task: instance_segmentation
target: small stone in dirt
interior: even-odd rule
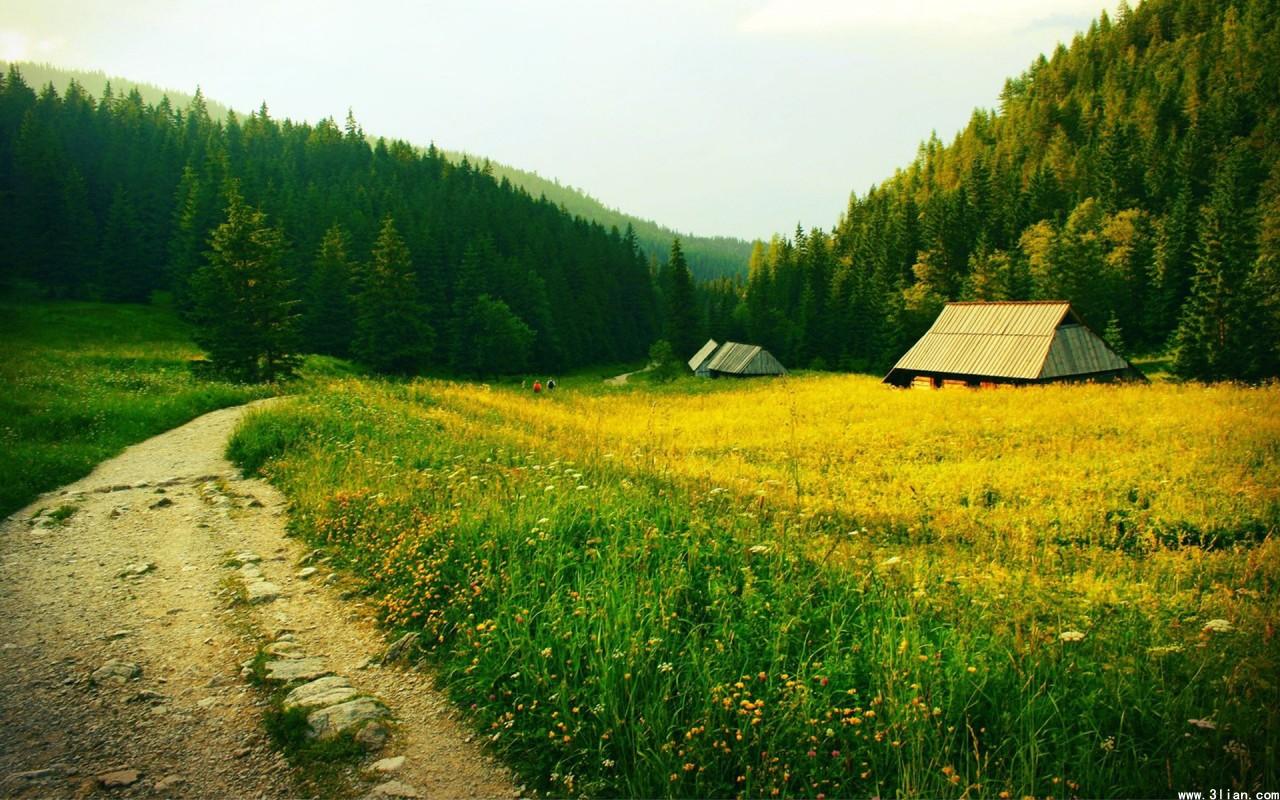
[[[370,792],[368,797],[373,798],[422,798],[421,794],[414,786],[395,780],[376,785]]]
[[[236,759],[242,758],[250,754],[252,750],[250,747],[242,747],[235,751],[234,756]]]
[[[382,658],[382,663],[387,664],[392,663],[403,657],[409,656],[416,648],[420,634],[416,632],[411,632],[405,634],[389,646],[386,650]]]
[[[59,777],[68,771],[67,765],[63,764],[55,764],[46,768],[14,773],[12,777],[16,779],[31,780],[41,780],[49,778]]]
[[[231,559],[233,566],[239,566],[250,563],[256,563],[261,561],[261,557],[257,554],[251,551],[244,551],[234,555]]]
[[[275,638],[276,642],[294,641],[295,638],[293,633],[287,629],[282,629],[277,634]]]
[[[315,567],[308,566],[296,573],[296,577],[304,580],[316,574],[319,570]]]
[[[178,775],[168,775],[156,782],[153,788],[159,792],[166,792],[174,788],[184,782],[184,778]]]
[[[308,734],[310,738],[332,739],[344,732],[384,718],[388,715],[387,709],[375,700],[367,697],[357,699],[320,709],[309,714],[307,718],[309,729]]]
[[[143,690],[134,694],[129,700],[136,702],[162,702],[165,698],[164,694],[149,690]]]
[[[256,498],[252,498],[247,505],[252,508],[260,508],[264,506],[262,502]]]
[[[161,498],[149,506],[152,509],[158,509],[172,506],[174,503],[172,499],[166,496]]]
[[[121,516],[129,510],[129,506],[116,506],[109,513],[109,518],[115,519]]]
[[[252,604],[265,603],[275,600],[280,594],[280,588],[275,584],[265,580],[257,580],[246,587],[248,597],[248,601]]]
[[[323,658],[318,657],[309,657],[298,659],[285,659],[267,662],[265,666],[266,680],[281,682],[289,682],[297,680],[313,680],[330,674],[330,670],[325,667]]]
[[[390,736],[390,731],[384,723],[375,720],[364,726],[355,737],[355,741],[363,747],[367,752],[374,752],[382,749],[386,744]]]
[[[116,640],[121,639],[130,635],[132,631],[125,629],[120,629],[106,634],[104,638],[108,640]]]
[[[321,549],[314,549],[304,556],[297,562],[299,566],[306,566],[316,561],[324,555],[324,551]]]
[[[131,769],[123,769],[97,775],[97,779],[103,788],[110,789],[131,786],[139,780],[140,774],[137,770]]]
[[[267,654],[283,658],[288,658],[292,659],[303,658],[305,654],[300,645],[292,641],[277,641],[267,646],[264,650]]]
[[[197,706],[204,709],[210,708],[219,702],[219,698],[216,696],[210,696],[197,701]]]
[[[92,673],[91,680],[96,683],[102,683],[108,681],[113,681],[122,684],[129,680],[138,678],[142,672],[141,668],[136,664],[113,659],[107,662],[97,670]]]
[[[403,768],[407,758],[403,756],[384,758],[372,764],[371,769],[375,772],[387,774],[397,772]]]
[[[324,585],[330,586],[334,585],[340,581],[339,576],[335,573],[330,573],[323,581]]]
[[[134,577],[143,575],[156,569],[156,564],[153,562],[139,562],[139,563],[127,565],[121,572],[117,573],[117,577]]]

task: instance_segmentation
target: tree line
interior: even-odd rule
[[[950,146],[933,137],[921,145],[916,160],[861,196],[854,194],[834,231],[802,230],[755,245],[746,281],[713,280],[698,292],[703,330],[763,343],[790,365],[884,371],[927,328],[946,300],[1069,299],[1087,322],[1131,353],[1170,353],[1175,370],[1186,377],[1257,379],[1280,375],[1280,37],[1280,18],[1270,0],[1146,0],[1135,11],[1122,3],[1114,20],[1105,13],[1083,33],[1004,85],[999,111],[977,111]]]
[[[246,360],[253,336],[236,334],[228,319],[253,318],[274,332],[286,351],[353,356],[384,372],[415,372],[434,367],[475,376],[529,369],[560,370],[588,363],[638,358],[654,338],[661,320],[650,269],[632,231],[606,230],[491,175],[483,166],[451,162],[432,146],[424,151],[397,140],[370,142],[354,118],[306,124],[272,118],[265,104],[246,118],[211,119],[199,91],[187,108],[144,102],[137,90],[117,96],[108,85],[97,99],[73,82],[61,95],[50,85],[37,93],[14,66],[0,78],[0,273],[0,287],[28,287],[53,296],[136,302],[167,291],[182,312],[201,324],[205,347],[247,378],[288,367],[260,350],[253,365]]]

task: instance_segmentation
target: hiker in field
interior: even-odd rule
[[[540,394],[542,391],[542,385],[540,381],[535,380],[532,388],[535,395],[536,394]]]
[[[556,381],[552,378],[547,379],[546,387],[548,392],[552,391],[557,387]]]

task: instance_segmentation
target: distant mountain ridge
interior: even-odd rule
[[[456,163],[465,158],[475,165],[487,164],[493,177],[498,180],[506,179],[535,197],[544,196],[570,213],[609,227],[616,226],[623,231],[629,223],[633,227],[639,245],[646,257],[662,262],[666,260],[674,237],[679,235],[686,258],[695,277],[703,281],[723,277],[745,277],[752,243],[731,237],[707,237],[685,234],[607,206],[582,190],[516,167],[499,163],[478,154],[445,150],[445,157]],[[92,95],[100,96],[108,83],[116,94],[126,94],[136,89],[147,104],[159,104],[166,96],[172,106],[185,109],[194,97],[190,93],[109,75],[101,71],[69,69],[31,62],[15,62],[29,84],[38,90],[51,83],[61,94],[73,79]],[[212,119],[224,119],[231,108],[206,96],[205,102]],[[8,64],[0,60],[0,69],[8,69]],[[246,117],[245,112],[236,109],[237,116]]]

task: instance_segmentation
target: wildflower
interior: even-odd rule
[[[669,662],[661,662],[658,667],[658,671],[664,673],[669,673],[673,671],[673,665]]]
[[[1212,619],[1205,623],[1202,629],[1204,631],[1209,631],[1217,633],[1226,633],[1232,631],[1233,627],[1231,623],[1224,619]]]
[[[902,560],[900,556],[893,556],[881,562],[879,566],[885,567],[892,566],[901,562]]]
[[[977,667],[971,665],[967,667],[967,672],[971,674],[973,674],[977,672]]]
[[[770,548],[768,545],[762,544],[756,544],[748,548],[749,552],[753,554],[763,554],[769,552]]]
[[[552,654],[552,648],[546,646],[541,652],[542,658],[549,658]]]
[[[1062,642],[1077,642],[1083,640],[1086,635],[1082,632],[1074,630],[1068,630],[1060,633],[1059,637]]]

